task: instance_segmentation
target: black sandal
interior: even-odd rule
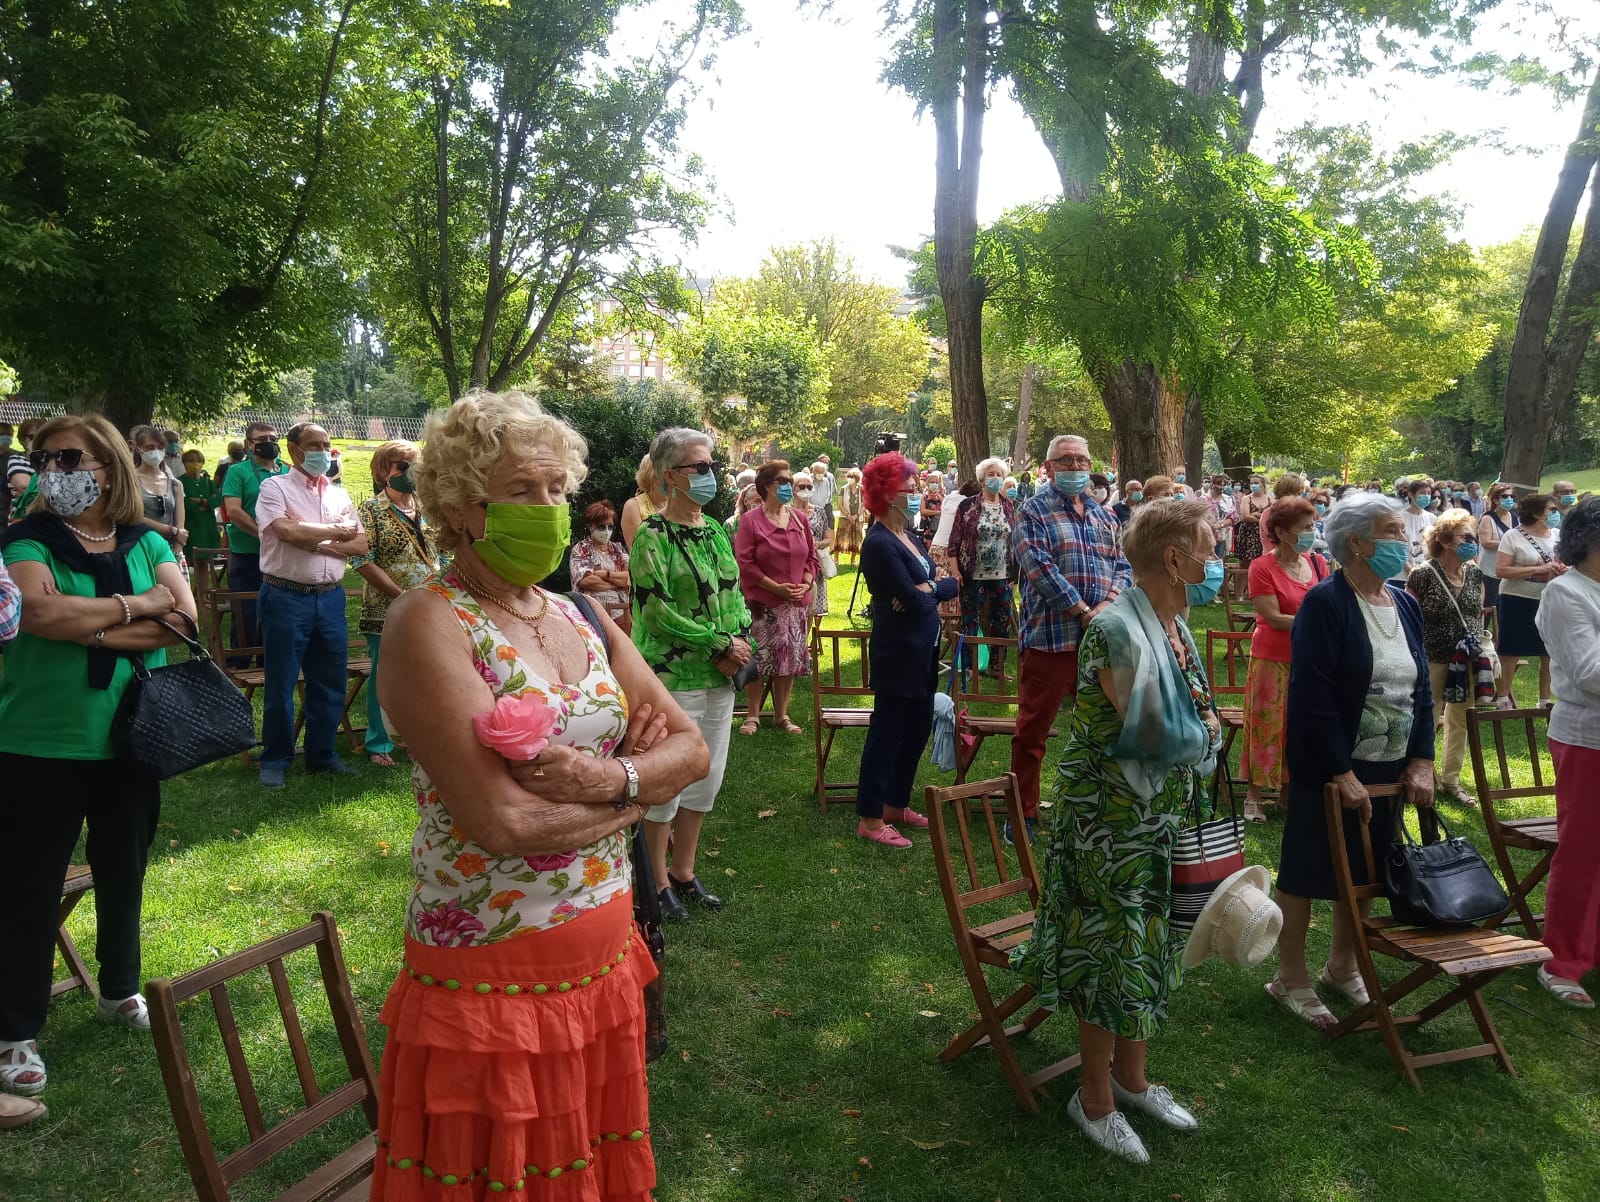
[[[669,869],[668,878],[671,888],[682,902],[701,905],[714,912],[723,908],[723,903],[720,898],[706,890],[697,875],[686,881],[681,881],[671,874]]]

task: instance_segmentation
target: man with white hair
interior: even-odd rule
[[[947,495],[957,494],[959,481],[957,460],[953,459],[948,461],[942,479],[944,490]]]
[[[1011,759],[1030,836],[1034,831],[1039,804],[1041,764],[1050,727],[1065,699],[1075,697],[1078,672],[1077,646],[1084,626],[1131,584],[1131,567],[1122,555],[1117,517],[1088,493],[1092,463],[1087,442],[1078,435],[1058,435],[1049,444],[1038,493],[1018,507],[1011,535],[1013,556],[1020,572],[1022,611],[1020,631],[1019,706]]]
[[[835,517],[831,502],[836,490],[836,480],[830,469],[829,456],[825,453],[810,466],[814,484],[812,500],[812,506],[823,511],[825,523],[830,530],[834,527]]]

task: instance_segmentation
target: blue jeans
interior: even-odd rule
[[[265,679],[261,766],[287,768],[294,757],[295,690],[298,676],[304,672],[305,750],[308,769],[330,768],[338,760],[335,742],[343,714],[349,642],[344,589],[338,587],[319,594],[304,594],[265,583],[260,590],[259,616],[264,649]]]
[[[370,634],[366,636],[366,644],[371,664],[371,671],[366,688],[367,731],[365,739],[365,749],[369,755],[380,754],[392,754],[396,746],[386,729],[378,697],[378,668],[382,635]]]

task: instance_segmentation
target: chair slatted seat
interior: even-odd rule
[[[1025,983],[1002,999],[995,999],[984,971],[985,965],[1009,971],[1010,952],[1030,938],[1039,894],[1038,877],[1023,819],[1015,775],[1008,773],[1003,777],[925,790],[925,807],[940,886],[959,956],[980,1015],[978,1023],[953,1037],[939,1055],[948,1064],[974,1048],[991,1047],[1019,1104],[1030,1114],[1039,1113],[1038,1091],[1050,1081],[1078,1067],[1081,1057],[1075,1053],[1029,1075],[1023,1072],[1011,1041],[1032,1031],[1054,1013],[1038,1005],[1016,1024],[1009,1021],[1038,996],[1035,987]],[[1012,900],[1029,908],[973,925],[970,910]],[[999,827],[1008,818],[1015,833],[1015,868],[1008,863]]]
[[[850,629],[826,629],[814,625],[810,645],[812,677],[812,723],[815,768],[814,789],[820,810],[825,813],[829,802],[854,803],[858,781],[828,781],[827,766],[836,735],[843,730],[864,730],[870,724],[872,713],[871,705],[824,703],[827,698],[870,698],[874,695],[870,678],[870,632]],[[856,652],[856,664],[852,670],[846,652],[852,647]]]
[[[272,1158],[346,1111],[361,1108],[373,1132],[377,1125],[377,1076],[354,1000],[333,916],[322,911],[308,925],[267,940],[176,979],[154,978],[146,987],[156,1054],[187,1166],[200,1202],[230,1202],[232,1186]],[[228,984],[261,967],[266,968],[305,1105],[267,1126],[228,990]],[[224,1156],[218,1153],[201,1103],[178,1006],[202,993],[210,998],[248,1135],[245,1145]],[[315,947],[324,988],[349,1080],[328,1092],[320,1088],[283,958],[306,947]],[[368,1198],[377,1149],[375,1135],[368,1134],[277,1196],[274,1202],[354,1202]]]
[[[1512,906],[1503,915],[1491,921],[1491,925],[1519,925],[1530,938],[1542,937],[1543,914],[1533,912],[1530,897],[1549,873],[1559,841],[1554,815],[1506,819],[1498,811],[1501,802],[1542,797],[1554,809],[1554,768],[1540,748],[1547,745],[1548,709],[1492,710],[1473,709],[1468,715],[1468,741],[1482,817]],[[1511,766],[1513,756],[1507,742],[1509,732],[1520,732],[1531,770],[1533,784],[1520,786],[1514,781]],[[1540,853],[1530,869],[1519,870],[1511,855],[1512,849]]]
[[[1355,955],[1370,1000],[1325,1032],[1331,1041],[1364,1031],[1378,1031],[1402,1076],[1420,1092],[1419,1068],[1485,1057],[1492,1058],[1503,1071],[1514,1074],[1515,1069],[1480,993],[1485,986],[1508,969],[1547,961],[1552,954],[1542,944],[1485,926],[1468,925],[1422,928],[1402,924],[1391,917],[1365,917],[1362,909],[1384,893],[1381,884],[1355,885],[1344,832],[1344,812],[1337,784],[1325,786],[1324,801],[1339,906],[1355,934]],[[1483,1042],[1429,1053],[1412,1053],[1401,1039],[1401,1030],[1419,1027],[1461,1004],[1467,1005]],[[1424,985],[1443,975],[1456,984],[1414,1012],[1398,1015],[1393,1008]],[[1388,986],[1376,972],[1375,954],[1415,965],[1411,972]],[[1364,822],[1360,827],[1366,881],[1379,882],[1370,830]],[[1398,822],[1403,822],[1405,807],[1399,786],[1367,787],[1373,798],[1391,797]]]
[[[957,713],[958,754],[956,781],[961,784],[986,739],[993,737],[1011,738],[1016,734],[1017,720],[1015,712],[1003,715],[972,713],[972,707],[978,705],[1002,707],[1015,711],[1020,703],[1020,667],[1018,639],[963,636],[962,663],[955,670],[953,697]],[[970,751],[962,750],[962,734],[972,739]],[[987,667],[979,670],[981,649],[986,649]],[[1046,738],[1056,737],[1059,732],[1052,726]]]

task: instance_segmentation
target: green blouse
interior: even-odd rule
[[[707,519],[701,526],[686,526],[654,513],[639,527],[631,553],[634,622],[632,636],[637,649],[670,691],[689,691],[726,685],[730,681],[713,663],[735,636],[748,638],[751,618],[739,584],[739,573],[729,536],[721,523]]]
[[[210,476],[203,473],[197,478],[185,472],[181,479],[185,500],[185,518],[188,535],[187,547],[196,550],[221,548],[221,538],[215,511],[221,505],[221,491]]]

